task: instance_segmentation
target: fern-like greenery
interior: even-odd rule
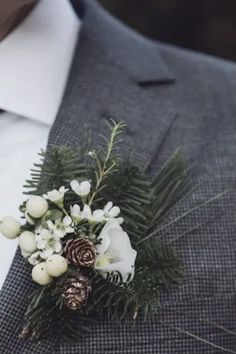
[[[70,311],[63,306],[62,291],[62,279],[56,280],[48,286],[39,288],[31,298],[30,303],[25,315],[24,335],[37,338],[49,333],[51,328],[57,328],[56,323],[60,321],[63,336],[69,339],[77,339],[87,333],[90,313],[108,317],[118,321],[134,319],[142,313],[146,318],[154,312],[159,289],[163,287],[169,288],[181,282],[184,275],[183,265],[178,255],[172,247],[153,237],[155,228],[164,221],[166,217],[181,199],[185,197],[189,190],[187,179],[188,171],[178,150],[155,176],[151,176],[134,164],[131,158],[124,159],[120,157],[116,144],[120,135],[124,129],[124,125],[111,122],[109,126],[112,135],[105,142],[105,147],[98,152],[91,147],[89,155],[81,153],[83,149],[76,151],[67,147],[51,147],[45,152],[39,153],[42,159],[41,163],[36,165],[32,171],[31,178],[26,184],[26,193],[40,195],[52,189],[57,189],[63,185],[67,187],[72,179],[91,179],[94,193],[90,197],[89,204],[97,208],[103,207],[109,201],[120,207],[124,222],[123,227],[130,237],[132,245],[137,251],[136,269],[134,278],[128,282],[124,282],[120,274],[108,274],[107,280],[96,273],[91,274],[93,291],[89,298],[86,313]],[[69,205],[79,202],[75,194],[67,193],[65,207],[69,211]]]

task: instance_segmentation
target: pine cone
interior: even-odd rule
[[[87,301],[88,297],[92,290],[91,285],[89,278],[81,273],[78,273],[78,275],[67,279],[65,284],[64,285],[63,294],[64,302],[67,308],[71,309],[72,310],[78,310],[86,306]]]
[[[94,265],[96,257],[96,249],[93,243],[89,240],[80,238],[81,239],[71,240],[67,241],[64,251],[66,257],[69,262],[75,265],[77,265],[83,267],[91,267]]]

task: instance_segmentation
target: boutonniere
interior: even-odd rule
[[[85,150],[82,145],[77,151],[66,147],[52,147],[41,153],[42,163],[37,165],[32,171],[32,180],[27,182],[28,198],[20,207],[24,220],[23,225],[8,215],[0,220],[0,232],[8,238],[18,238],[22,255],[31,268],[32,282],[36,282],[36,288],[33,294],[29,294],[29,302],[23,321],[21,336],[37,339],[55,335],[56,332],[67,339],[76,340],[88,332],[92,314],[98,316],[106,315],[109,321],[133,321],[139,316],[146,317],[154,313],[157,294],[160,289],[175,286],[182,281],[184,274],[182,262],[172,245],[161,241],[156,235],[158,226],[163,231],[161,224],[163,220],[186,194],[189,190],[187,181],[188,173],[180,153],[175,153],[159,172],[151,175],[142,170],[127,157],[119,154],[120,137],[125,128],[124,123],[109,122],[110,137],[104,140],[99,150],[93,149]]]

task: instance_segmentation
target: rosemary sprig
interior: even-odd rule
[[[120,134],[124,132],[125,125],[123,122],[117,123],[115,121],[111,121],[111,124],[107,122],[108,127],[110,128],[111,134],[108,142],[104,136],[103,138],[107,141],[106,148],[106,152],[104,157],[100,154],[93,150],[90,154],[96,161],[96,165],[97,170],[95,171],[96,177],[96,183],[94,191],[91,196],[88,203],[91,206],[94,202],[97,195],[104,187],[104,182],[107,177],[113,172],[116,165],[116,161],[113,155],[114,149],[118,141],[117,139]]]

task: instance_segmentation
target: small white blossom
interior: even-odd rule
[[[118,216],[120,213],[120,208],[116,206],[113,206],[113,204],[110,200],[110,202],[108,202],[104,208],[104,214],[105,218],[109,219],[110,218],[114,218],[118,217]]]
[[[75,204],[76,205],[71,206],[70,211],[71,211],[71,215],[74,220],[78,222],[82,220],[88,220],[88,222],[93,223],[99,223],[104,221],[104,212],[102,209],[98,209],[92,212],[92,211],[89,205],[85,204],[83,208],[83,210],[81,210],[79,205]]]
[[[56,254],[56,250],[55,247],[48,247],[46,248],[40,252],[40,256],[41,258],[46,260],[51,257],[55,252]],[[59,245],[59,242],[58,243]]]
[[[40,251],[38,251],[34,253],[28,258],[29,263],[34,266],[35,265],[39,263],[40,263],[40,258],[41,260],[40,255]],[[24,254],[23,255],[22,253],[23,257],[25,257]]]
[[[104,211],[100,209],[98,209],[92,212],[92,211],[89,205],[85,204],[82,213],[81,211],[81,215],[82,219],[86,219],[87,220],[91,223],[99,223],[104,221]]]
[[[94,220],[94,221],[99,223],[104,221],[104,211],[100,209],[98,209],[94,211],[92,215],[92,220]]]
[[[62,246],[61,239],[68,233],[74,232],[74,228],[72,226],[72,220],[70,216],[66,216],[62,219],[63,220],[59,219],[54,222],[50,220],[47,221],[47,226],[45,227],[40,226],[36,229],[35,242],[36,240],[37,251],[32,254],[28,259],[30,264],[35,265],[39,263],[43,259],[47,260],[49,258],[54,254],[60,254],[62,251]]]
[[[77,204],[74,205],[70,207],[70,211],[71,217],[77,221],[80,221],[81,219],[81,210],[79,205]]]
[[[92,216],[92,211],[89,205],[85,204],[82,213],[81,211],[81,215],[82,219],[85,219],[90,220]]]
[[[65,193],[69,190],[63,186],[58,189],[60,190],[53,189],[55,190],[50,191],[46,194],[43,195],[44,198],[49,200],[56,204],[61,206],[61,204],[63,204],[64,197]]]
[[[34,265],[38,264],[41,260],[41,259],[45,259],[45,260],[52,256],[55,253],[61,253],[62,249],[62,245],[60,239],[47,229],[46,229],[39,227],[36,233],[36,234],[35,238],[37,247],[37,251],[32,254],[28,259],[30,264]]]
[[[39,227],[36,231],[36,236],[35,236],[37,247],[39,250],[43,250],[45,248],[50,244],[50,241],[54,239],[54,237],[52,233],[47,229]]]
[[[91,183],[88,181],[84,181],[80,183],[76,180],[72,180],[74,181],[71,181],[70,185],[72,189],[76,194],[82,198],[83,198],[87,197],[90,192],[91,188]]]
[[[59,238],[57,239],[63,238],[66,234],[75,232],[74,231],[74,228],[70,225],[72,225],[72,220],[70,216],[65,216],[62,220],[62,222],[60,219],[53,222],[50,220],[47,221],[47,224],[50,232],[51,231],[53,233],[54,237]]]
[[[93,157],[97,156],[96,155],[95,151],[93,150],[88,152],[88,156]]]
[[[42,229],[36,234],[36,238],[37,248],[43,252],[43,251],[47,251],[48,249],[52,249],[53,252],[57,253],[61,252],[62,248],[61,242],[59,237],[52,232],[47,229]]]

